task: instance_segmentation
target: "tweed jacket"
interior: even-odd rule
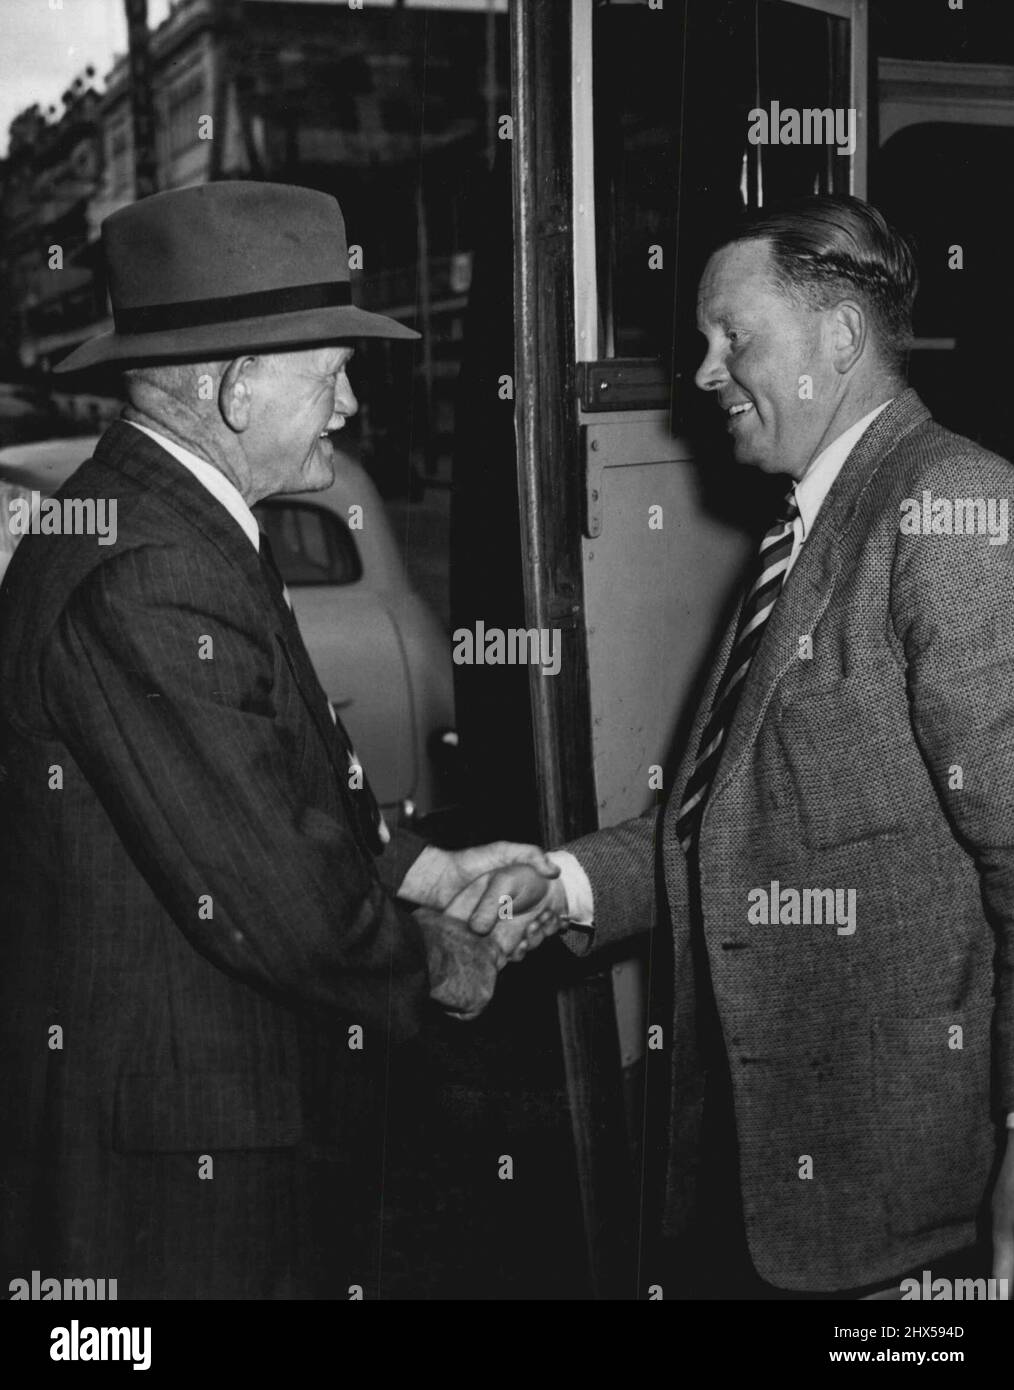
[[[914,532],[911,517],[931,517],[936,499],[980,499],[1005,516],[1014,490],[1011,464],[935,424],[914,391],[906,390],[864,431],[836,478],[776,604],[746,680],[701,821],[696,884],[675,835],[676,816],[718,681],[734,640],[734,621],[724,637],[676,778],[661,810],[567,845],[586,869],[595,895],[595,947],[622,939],[658,919],[673,932],[675,1012],[668,1029],[672,1076],[665,1223],[678,1234],[692,1210],[703,1092],[691,955],[691,915],[698,912],[733,1089],[745,1224],[753,1263],[763,1279],[786,1289],[830,1291],[873,1283],[972,1243],[986,1194],[1002,1116],[1014,1107],[1014,551],[1001,535],[947,533],[944,506],[935,532]],[[854,929],[817,908],[813,888],[854,894]],[[655,855],[661,859],[664,902],[655,901]]]
[[[0,963],[3,1126],[3,1263],[10,1276],[117,1277],[120,1299],[345,1296],[346,1206],[357,1204],[346,1161],[368,1122],[358,1103],[375,1092],[393,1045],[416,1032],[428,990],[419,926],[392,895],[422,843],[395,843],[377,859],[348,778],[348,738],[334,722],[290,613],[273,595],[253,546],[223,507],[155,441],[117,421],[59,495],[117,499],[116,543],[101,547],[93,535],[27,536],[14,555],[0,594],[0,761],[3,765]]]

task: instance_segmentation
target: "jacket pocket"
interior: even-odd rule
[[[299,1091],[293,1079],[275,1074],[264,1075],[228,1072],[190,1073],[159,1072],[123,1074],[118,1085],[114,1115],[114,1148],[121,1152],[207,1152],[290,1147],[298,1142],[303,1131]]]
[[[914,1236],[973,1219],[985,1195],[995,1150],[995,1130],[990,1115],[991,1005],[917,1019],[875,1019],[872,1034],[875,1112],[871,1118],[879,1138],[888,1218],[892,1231],[898,1236]]]
[[[851,674],[830,688],[795,692],[793,698],[782,703],[777,716],[778,737],[789,769],[791,790],[797,804],[803,841],[812,848],[828,848],[867,840],[877,835],[907,831],[939,812],[939,804],[912,733],[903,681],[897,669],[887,670],[883,664]]]

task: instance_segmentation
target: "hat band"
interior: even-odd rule
[[[254,318],[324,308],[352,305],[350,282],[321,282],[193,301],[160,304],[114,309],[113,315],[116,332],[120,334],[136,334],[206,326]]]

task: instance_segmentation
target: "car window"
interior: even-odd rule
[[[259,524],[268,536],[275,560],[286,584],[291,587],[310,585],[346,585],[359,580],[363,572],[361,559],[353,537],[343,520],[332,512],[312,503],[290,502],[269,500],[253,508]]]

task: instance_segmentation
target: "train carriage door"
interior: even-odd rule
[[[757,534],[765,528],[765,494],[751,474],[735,470],[695,407],[693,377],[699,358],[694,323],[696,284],[708,241],[728,213],[798,193],[865,190],[866,2],[857,0],[577,0],[560,5],[520,0],[512,6],[517,397],[515,407],[528,626],[560,631],[564,663],[555,677],[533,667],[530,680],[543,831],[549,844],[635,816],[660,799],[659,770],[667,767],[710,647]],[[649,1017],[646,949],[579,969],[560,995],[560,1016],[593,1282],[599,1297],[642,1297],[637,1252],[643,1235],[646,1095],[653,1095],[645,1054]]]

